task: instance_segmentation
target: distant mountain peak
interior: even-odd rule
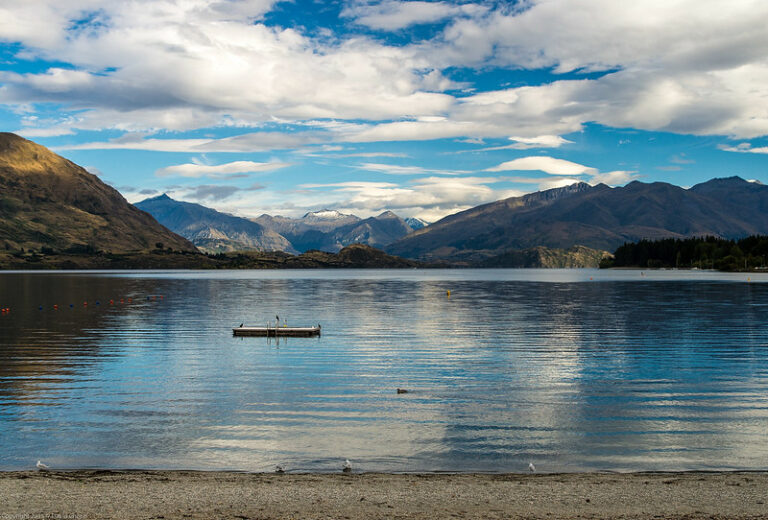
[[[143,203],[151,201],[170,201],[177,202],[166,194],[167,193],[163,193],[163,194],[153,197],[148,198],[141,201],[140,203]]]
[[[347,215],[335,210],[323,209],[318,211],[306,213],[302,218],[305,219],[328,220],[336,220],[348,218],[352,215]]]
[[[387,210],[375,217],[378,219],[380,219],[399,218],[395,213],[389,210]]]
[[[731,176],[729,177],[714,178],[702,183],[699,183],[698,186],[707,185],[733,186],[751,183],[739,176]]]
[[[421,229],[429,225],[429,222],[425,221],[422,219],[415,217],[408,217],[404,219],[407,224],[414,230]]]
[[[764,185],[758,181],[752,181],[746,180],[738,176],[732,176],[721,178],[714,178],[705,182],[697,184],[690,188],[690,191],[700,193],[710,193],[724,191],[729,192],[733,190],[741,190],[745,189],[749,192],[756,191],[760,191],[764,189]]]

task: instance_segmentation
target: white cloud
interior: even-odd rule
[[[274,116],[292,119],[333,118],[351,119],[431,116],[449,107],[452,97],[428,90],[452,85],[410,49],[384,46],[361,37],[327,45],[321,40],[310,40],[292,29],[273,28],[236,16],[244,10],[258,15],[274,2],[221,2],[213,4],[203,0],[118,2],[100,5],[98,13],[105,20],[95,31],[73,31],[73,22],[96,3],[74,1],[71,10],[57,7],[58,2],[50,0],[32,8],[21,2],[4,10],[30,22],[19,31],[7,24],[0,26],[0,40],[23,43],[27,54],[74,64],[77,70],[55,68],[42,73],[4,74],[0,102],[11,103],[50,102],[81,109],[80,122],[82,129],[101,125],[108,128],[134,115],[147,128],[187,129],[224,124],[229,117],[253,124],[270,120]],[[195,114],[169,120],[163,114],[191,109]],[[110,118],[101,112],[117,111],[126,117]],[[49,37],[38,38],[38,30],[46,30]]]
[[[613,186],[621,185],[638,178],[637,172],[633,171],[628,171],[619,170],[603,173],[597,173],[591,176],[590,181],[589,179],[590,184],[597,184],[601,183]]]
[[[343,16],[355,18],[356,23],[378,30],[392,31],[405,28],[414,25],[439,22],[447,18],[465,15],[478,15],[487,11],[486,7],[474,4],[455,5],[442,1],[437,2],[386,0],[380,3],[371,5],[367,4],[346,7],[343,12]]]
[[[289,164],[276,162],[264,163],[260,163],[249,161],[237,161],[218,165],[209,165],[190,163],[170,166],[156,170],[156,175],[160,177],[167,177],[171,176],[197,178],[204,177],[228,177],[239,174],[271,171],[289,166]]]
[[[571,178],[553,178],[550,180],[546,179],[542,179],[538,186],[538,190],[542,191],[545,190],[564,187],[581,182],[580,180]]]
[[[356,157],[361,158],[374,158],[378,157],[399,158],[404,158],[409,156],[403,153],[383,152],[360,152],[358,153],[334,154],[333,153],[332,157],[347,158],[352,158]]]
[[[513,149],[548,148],[558,148],[565,144],[572,144],[573,142],[556,135],[541,135],[543,136],[529,137],[510,137],[509,139],[515,143],[509,146]]]
[[[44,127],[25,127],[16,131],[17,134],[29,139],[40,137],[51,137],[69,135],[74,135],[75,133],[73,129],[69,127],[56,125],[58,126]]]
[[[587,183],[594,184],[604,183],[613,186],[624,184],[637,178],[636,172],[620,170],[600,173],[597,169],[569,161],[545,156],[529,156],[506,162],[486,170],[491,172],[502,171],[541,171],[551,175],[559,176],[552,178],[509,177],[505,179],[515,183],[532,184],[537,184],[540,190],[566,186],[583,180],[574,177],[586,177]]]
[[[510,137],[509,140],[514,141],[513,144],[489,147],[482,148],[471,150],[462,150],[451,153],[458,154],[505,150],[509,149],[520,150],[551,148],[558,148],[565,144],[572,144],[573,142],[556,135],[545,135],[533,137]],[[481,140],[478,144],[482,144]]]
[[[396,165],[377,163],[363,163],[357,167],[363,170],[378,172],[393,175],[418,175],[430,173],[430,174],[451,175],[457,175],[468,172],[429,169],[425,167]]]
[[[416,216],[432,222],[452,213],[485,203],[522,194],[515,190],[496,190],[488,186],[505,181],[495,177],[423,177],[403,185],[392,183],[370,182],[354,182],[302,184],[300,188],[312,190],[323,189],[323,201],[331,201],[327,206],[363,216],[376,214],[385,209],[390,209],[403,216]],[[316,195],[308,200],[316,200]]]
[[[483,17],[460,19],[446,31],[445,38],[450,44],[443,52],[456,61],[466,64],[469,59],[480,60],[495,59],[497,63],[528,68],[556,67],[561,72],[581,69],[600,70],[656,65],[656,73],[660,67],[681,70],[722,70],[760,59],[768,39],[763,27],[768,13],[768,4],[753,0],[730,2],[726,10],[720,1],[681,0],[674,2],[662,0],[647,0],[641,3],[617,2],[613,0],[528,0],[523,8],[510,12],[498,9]]]
[[[362,189],[398,188],[398,185],[393,183],[360,181],[345,181],[347,182],[331,183],[308,183],[302,184],[298,187],[307,189],[322,188],[326,188],[330,187],[337,188],[341,191],[354,191]]]
[[[508,161],[486,170],[491,172],[506,171],[541,171],[553,175],[572,175],[593,174],[598,173],[596,169],[565,160],[546,156],[529,156]]]
[[[721,145],[718,147],[720,150],[732,152],[745,153],[768,154],[768,146],[762,147],[754,147],[749,143],[744,142],[734,146],[732,145]]]
[[[296,133],[282,132],[252,132],[231,137],[216,139],[199,139],[195,138],[185,139],[170,139],[148,138],[142,133],[129,133],[119,138],[104,142],[94,142],[61,146],[54,149],[61,150],[98,150],[121,149],[195,153],[206,152],[252,152],[294,148],[319,143],[331,138],[327,133],[317,132],[300,132]]]
[[[549,109],[545,99],[533,100],[539,108],[538,122],[555,128],[559,114],[581,123],[593,121],[609,126],[699,134],[722,134],[746,137],[768,134],[768,107],[766,103],[768,71],[768,32],[764,30],[768,19],[768,3],[748,0],[729,3],[726,10],[721,2],[647,0],[640,3],[617,2],[613,0],[529,0],[524,9],[511,12],[496,10],[485,16],[458,20],[446,30],[443,41],[430,43],[426,52],[446,65],[493,64],[506,67],[537,68],[554,67],[558,72],[599,70],[618,71],[594,80],[560,82],[532,89],[553,95],[554,105]],[[511,106],[520,105],[520,88],[481,96],[474,102]]]
[[[74,116],[66,131],[112,129],[130,132],[165,129],[179,131],[219,126],[239,126],[245,133],[275,120],[306,125],[316,122],[318,132],[295,138],[278,132],[206,142],[149,140],[132,144],[143,149],[244,151],[254,142],[261,149],[301,147],[309,144],[461,138],[481,139],[517,136],[510,149],[557,147],[564,143],[536,141],[540,136],[557,136],[581,130],[584,123],[701,135],[712,134],[746,138],[768,135],[768,2],[743,0],[729,3],[696,0],[628,2],[609,0],[525,0],[517,10],[505,5],[446,2],[359,2],[345,8],[345,15],[371,27],[392,30],[420,23],[447,22],[446,30],[433,39],[398,47],[351,33],[313,39],[292,28],[270,27],[259,21],[276,1],[138,0],[124,2],[41,0],[0,4],[0,41],[21,43],[20,56],[73,64],[29,74],[0,73],[0,102],[19,110],[35,111],[34,103],[59,103]],[[614,71],[596,79],[572,79],[458,97],[450,93],[456,86],[441,73],[449,67],[553,68],[558,71]],[[28,132],[46,132],[44,124]]]

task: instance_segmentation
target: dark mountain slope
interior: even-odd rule
[[[583,183],[495,202],[452,215],[410,235],[386,248],[389,253],[412,258],[433,259],[449,259],[459,255],[466,257],[470,251],[475,259],[498,255],[510,250],[541,246],[564,249],[578,245],[600,250],[613,250],[625,242],[648,238],[678,237],[708,235],[733,238],[759,233],[768,233],[768,187],[735,178],[713,180],[688,190],[662,182],[647,184],[636,182],[617,188],[600,185],[592,187]]]
[[[81,167],[59,156],[42,146],[10,133],[0,133],[0,246],[8,250],[49,248],[57,250],[82,249],[118,252],[145,251],[153,249],[161,242],[163,247],[183,251],[195,251],[191,243],[160,225],[155,219],[127,202],[121,194]]]

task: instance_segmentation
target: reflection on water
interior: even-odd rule
[[[85,273],[0,273],[0,306],[12,309],[0,317],[0,469],[28,468],[39,458],[57,467],[242,469],[268,472],[278,463],[291,470],[336,471],[346,457],[360,470],[407,471],[525,471],[530,460],[542,471],[768,468],[768,427],[768,277],[695,272],[470,270],[462,271],[308,271]],[[323,337],[307,339],[234,338],[231,326],[264,323],[277,314],[296,325],[323,324]]]

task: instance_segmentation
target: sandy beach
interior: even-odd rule
[[[0,472],[0,520],[67,519],[198,519],[221,518],[244,519],[355,519],[529,518],[540,519],[589,518],[750,518],[768,518],[768,472],[687,473],[479,474],[259,474],[225,472],[153,471]]]

